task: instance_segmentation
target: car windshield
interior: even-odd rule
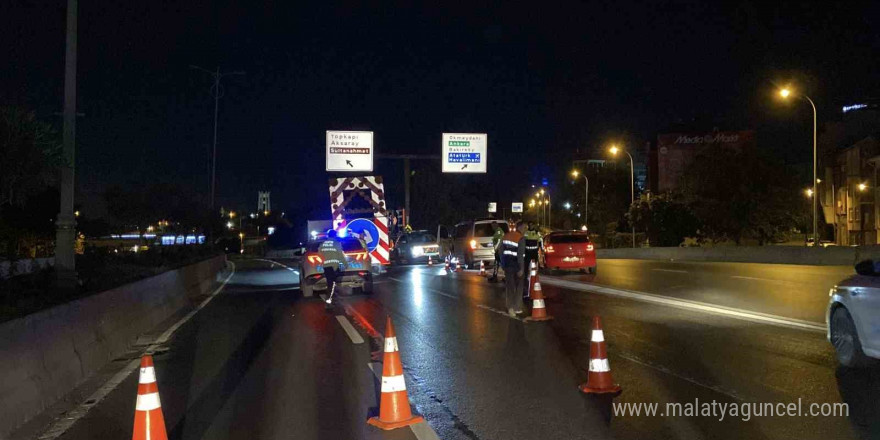
[[[494,235],[495,230],[492,223],[476,223],[474,226],[474,237],[490,237]],[[506,224],[500,222],[495,224],[501,227],[501,228],[505,233],[508,232],[508,228]]]
[[[546,241],[549,243],[569,244],[576,243],[589,243],[590,241],[589,236],[585,234],[564,234],[562,235],[552,235],[548,236]]]
[[[408,238],[408,243],[420,244],[435,243],[436,239],[434,235],[427,233],[416,233],[414,234],[410,234]]]

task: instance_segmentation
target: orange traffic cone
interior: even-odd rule
[[[433,266],[433,262],[431,256],[430,255],[428,261],[428,265],[429,267]]]
[[[132,440],[168,440],[159,397],[153,360],[150,355],[144,355],[141,359],[134,425]]]
[[[386,430],[404,427],[424,421],[423,417],[412,414],[406,388],[395,331],[389,315],[386,322],[386,330],[384,342],[383,373],[382,372],[380,409],[379,416],[368,419],[367,423]]]
[[[530,263],[529,282],[529,292],[532,292],[534,288],[534,283],[538,281],[538,276],[536,264],[533,259]]]
[[[445,270],[449,271],[450,269],[450,262],[448,258],[445,261],[445,267],[444,265]]]
[[[458,272],[462,272],[462,269],[460,261],[456,261],[456,266],[455,271]]]
[[[614,383],[607,356],[606,347],[600,317],[596,316],[593,320],[592,332],[590,350],[590,362],[587,382],[578,386],[583,393],[604,394],[619,394],[622,390],[620,386]]]
[[[525,318],[526,321],[545,321],[553,319],[553,317],[548,315],[546,311],[544,299],[540,282],[535,274],[534,279],[534,283],[530,295],[533,301],[532,309],[532,313],[530,317]]]
[[[486,276],[486,274],[485,265],[483,260],[481,260],[480,265],[480,273],[479,271],[480,276]]]

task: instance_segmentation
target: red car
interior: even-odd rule
[[[595,274],[597,265],[594,247],[587,232],[577,231],[551,232],[543,238],[544,246],[544,267],[549,270],[578,270]]]

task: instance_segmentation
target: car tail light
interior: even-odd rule
[[[307,258],[310,264],[322,264],[323,260],[321,256],[319,255],[308,255]]]
[[[586,250],[590,252],[594,251],[594,245],[592,243],[588,243],[586,249],[588,249]]]
[[[470,240],[470,243],[469,243],[472,250],[475,250],[477,248],[477,244],[476,240]]]
[[[366,272],[360,271],[362,272],[358,272],[358,275],[361,277],[365,277],[367,274],[367,272]]]
[[[367,254],[366,252],[357,252],[353,253],[348,253],[346,254],[347,256],[355,259],[355,261],[362,261],[366,260]]]
[[[554,253],[555,251],[553,246],[551,245],[545,247],[545,252],[548,253]]]

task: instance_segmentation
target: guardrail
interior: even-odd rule
[[[225,266],[225,255],[219,256],[187,266],[0,324],[0,350],[4,355],[4,370],[0,380],[0,438],[4,438],[12,431],[53,404],[109,362],[126,352],[141,334],[146,334],[172,315],[193,304],[195,300],[209,291],[219,273]]]

